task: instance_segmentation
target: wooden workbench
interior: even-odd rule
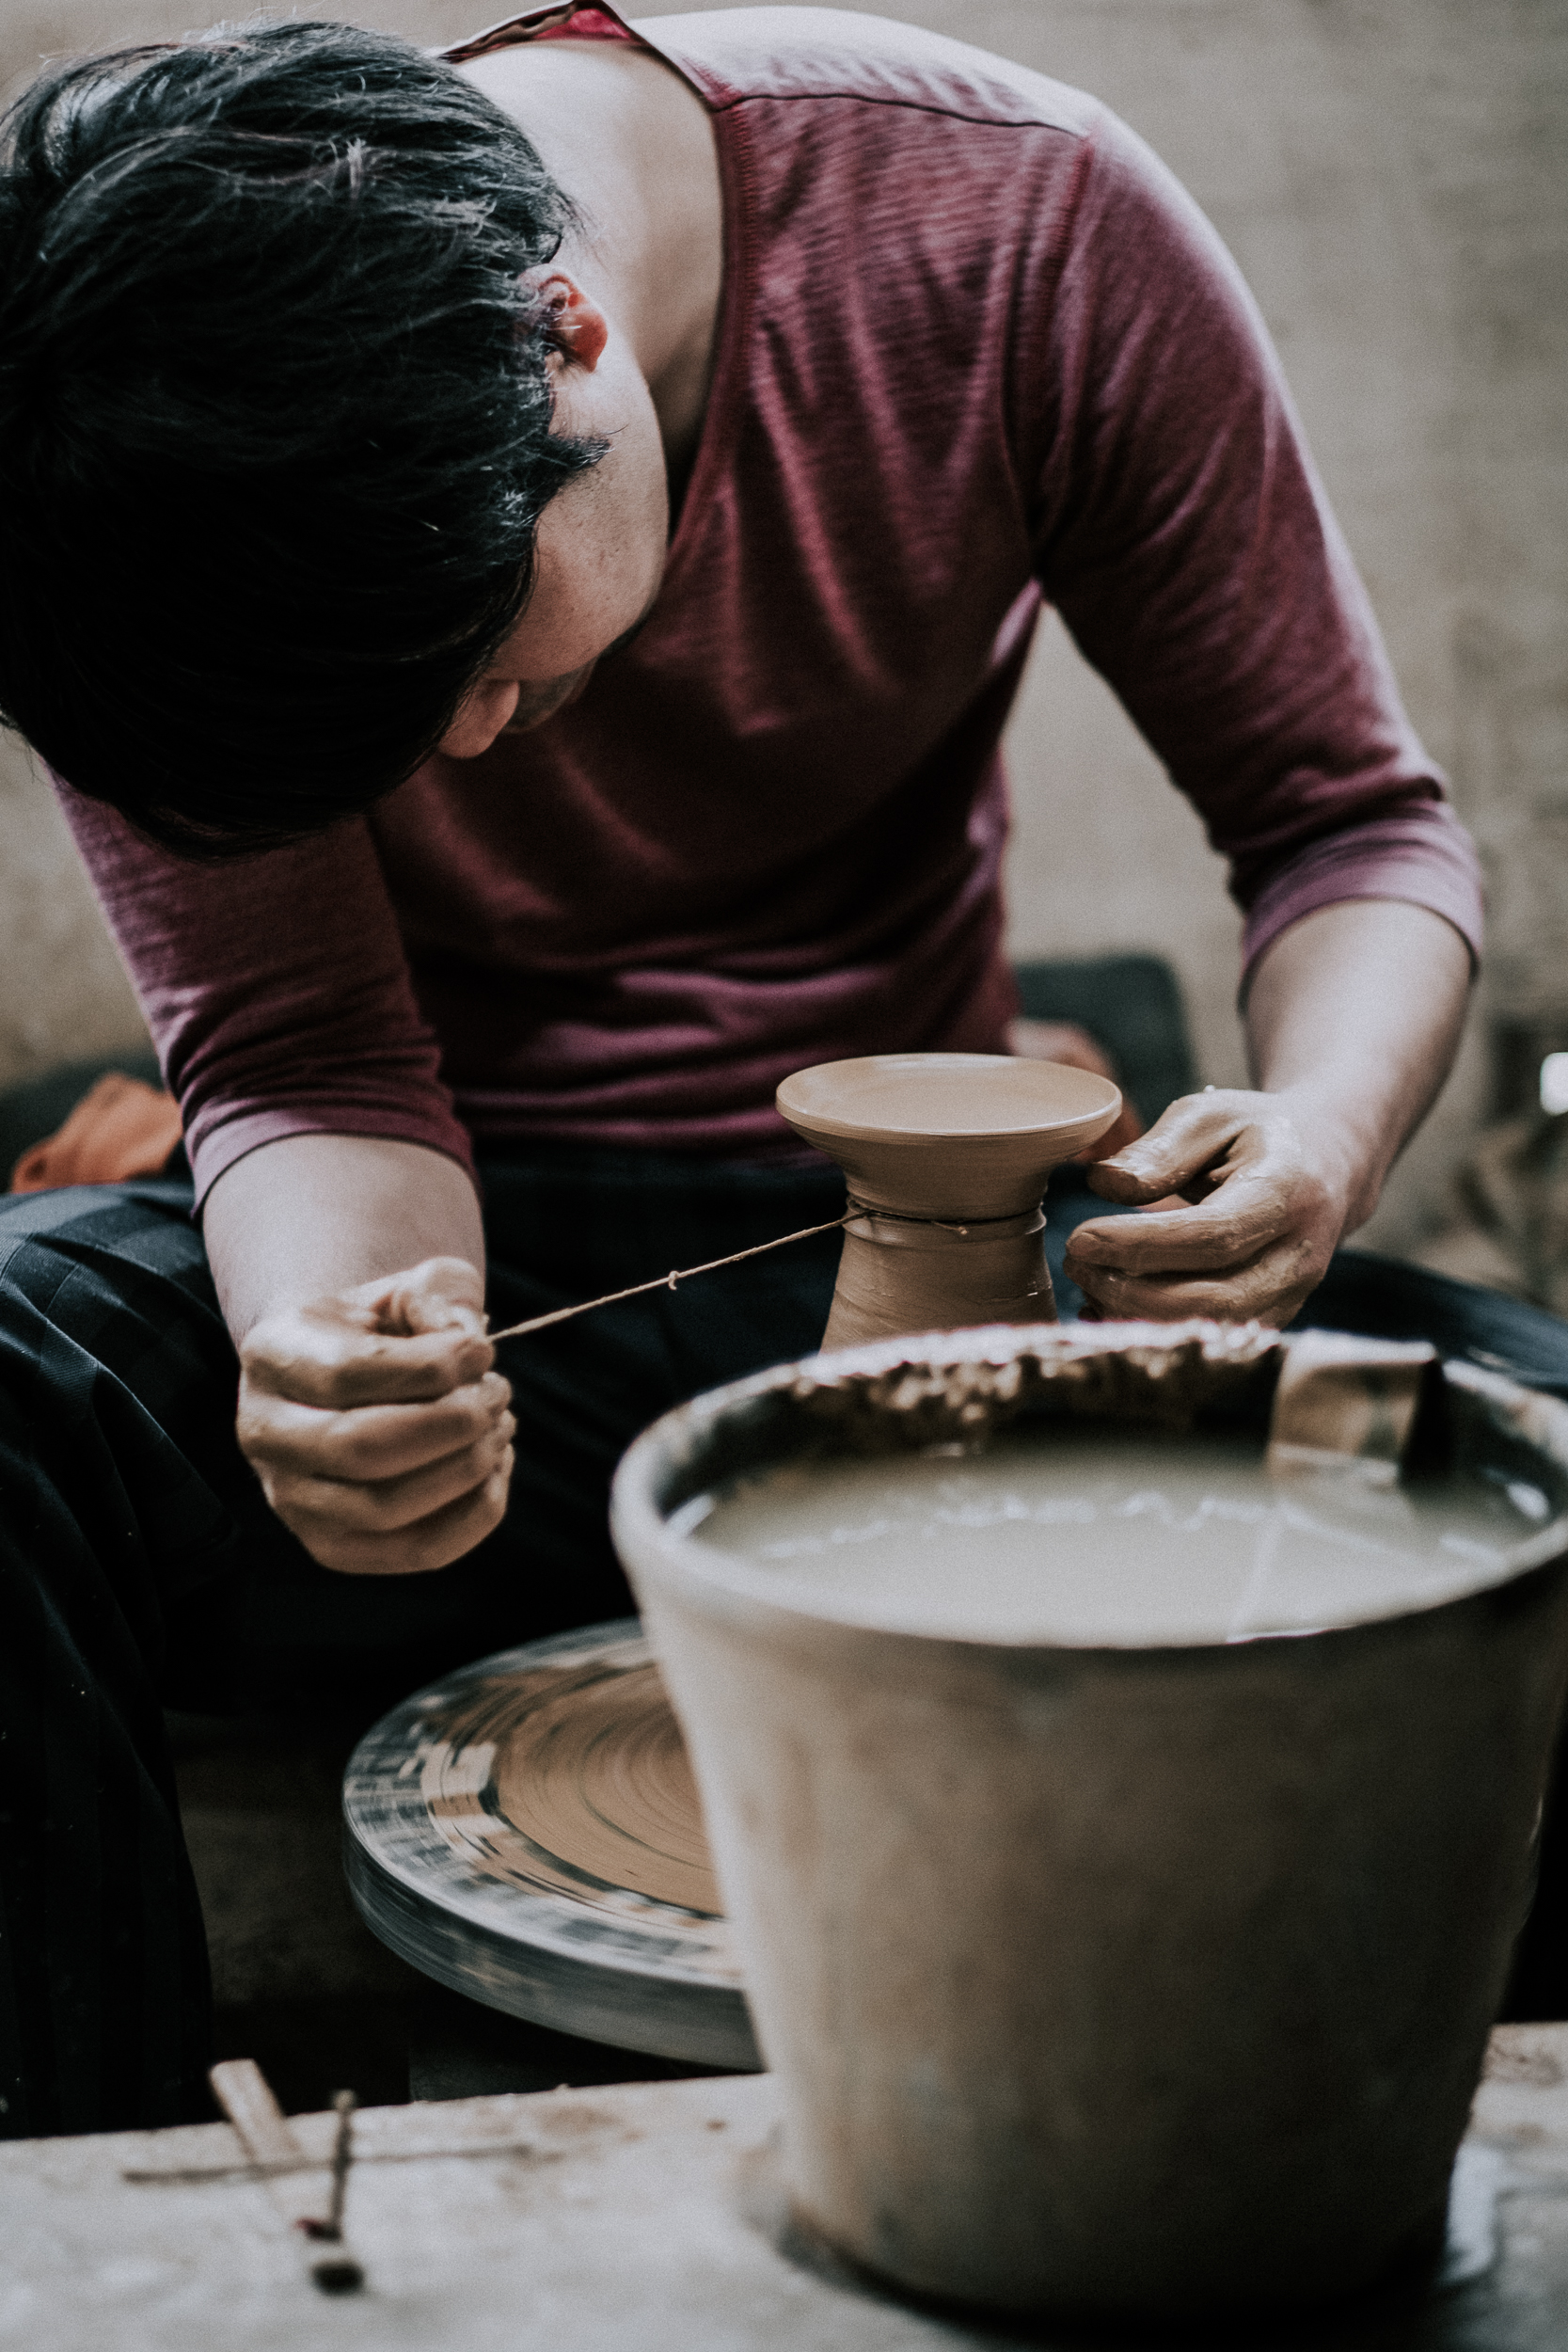
[[[1041,2339],[972,2328],[901,2306],[786,2244],[773,2152],[776,2095],[768,2076],[738,2076],[380,2108],[357,2118],[346,2234],[368,2277],[364,2292],[330,2299],[309,2282],[310,2246],[290,2221],[325,2210],[325,2170],[259,2181],[228,2124],[0,2146],[0,2345],[41,2352],[942,2352]],[[1568,2345],[1568,2026],[1500,2028],[1462,2159],[1453,2268],[1477,2272],[1413,2311],[1386,2310],[1291,2338],[1295,2352],[1379,2346],[1404,2352],[1562,2352]],[[336,2119],[295,2119],[309,2154],[326,2153]]]

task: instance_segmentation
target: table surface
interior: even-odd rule
[[[775,2087],[768,2076],[739,2076],[374,2108],[358,2117],[347,2207],[347,2241],[367,2273],[363,2293],[330,2299],[309,2281],[313,2248],[292,2222],[326,2210],[325,2169],[257,2179],[228,2125],[0,2145],[0,2344],[45,2352],[938,2352],[1063,2339],[959,2325],[885,2298],[828,2262],[813,2265],[786,2249],[778,2185]],[[1412,2311],[1375,2313],[1291,2337],[1293,2352],[1560,2352],[1568,2344],[1568,2025],[1499,2028],[1462,2158],[1457,2235],[1485,2268]],[[336,2119],[294,2119],[308,2153],[325,2157]]]

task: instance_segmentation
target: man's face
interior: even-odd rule
[[[582,692],[599,658],[636,629],[657,598],[668,544],[668,495],[664,457],[652,399],[625,341],[594,312],[605,333],[579,336],[577,349],[590,352],[585,361],[568,348],[552,356],[558,433],[603,437],[610,448],[596,466],[569,483],[544,510],[537,535],[535,581],[528,606],[462,705],[437,748],[451,758],[476,758],[502,734],[538,726]]]

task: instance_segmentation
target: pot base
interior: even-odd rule
[[[1285,2301],[1119,2306],[1048,2300],[1010,2304],[925,2290],[863,2260],[789,2198],[779,2155],[776,2178],[749,2184],[747,2214],[794,2266],[839,2285],[958,2326],[1019,2328],[1112,2343],[1130,2337],[1142,2347],[1156,2334],[1160,2344],[1256,2344],[1335,2325],[1335,2342],[1360,2342],[1362,2330],[1420,2309],[1432,2296],[1486,2275],[1497,2259],[1496,2173],[1485,2166],[1486,2151],[1461,2149],[1448,2211],[1427,2225],[1412,2247],[1354,2292]],[[1474,2175],[1485,2172],[1486,2242],[1482,2259],[1476,2260]]]

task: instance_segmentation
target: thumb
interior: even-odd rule
[[[1216,1187],[1208,1172],[1234,1140],[1242,1123],[1227,1093],[1213,1089],[1175,1101],[1147,1133],[1111,1156],[1087,1168],[1088,1185],[1101,1197],[1130,1206],[1145,1205],[1179,1194],[1190,1200],[1201,1200]]]
[[[412,1334],[457,1330],[481,1340],[486,1336],[483,1278],[474,1266],[463,1259],[443,1257],[428,1260],[391,1279],[383,1291],[380,1305],[387,1322]]]

